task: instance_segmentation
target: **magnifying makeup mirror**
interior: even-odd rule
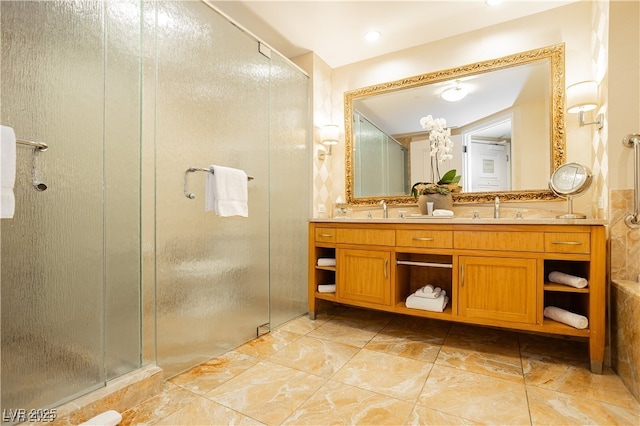
[[[566,163],[556,169],[549,182],[549,187],[555,194],[568,200],[568,213],[556,217],[562,219],[585,219],[586,215],[573,212],[573,197],[586,191],[590,186],[592,182],[592,174],[590,169],[578,163]]]

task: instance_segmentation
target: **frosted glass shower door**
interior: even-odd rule
[[[257,327],[268,322],[269,234],[269,59],[258,52],[258,43],[201,2],[158,2],[156,137],[156,247],[158,363],[167,378],[256,337]],[[205,212],[205,172],[190,173],[188,177],[189,190],[197,196],[193,200],[183,195],[184,172],[191,167],[207,167],[213,164],[242,169],[255,178],[248,183],[249,217],[218,217],[212,212]]]
[[[270,259],[270,324],[272,328],[307,312],[307,243],[310,183],[309,178],[309,134],[308,125],[311,121],[309,115],[309,77],[279,55],[271,54],[270,114]]]
[[[17,137],[46,142],[50,148],[38,155],[38,175],[49,188],[43,192],[34,191],[32,177],[33,150],[25,147],[17,147],[16,206],[15,217],[1,220],[1,404],[3,409],[35,409],[55,406],[104,385],[108,379],[140,367],[139,228],[140,42],[140,3],[136,1],[103,2],[33,1],[1,1],[0,8],[2,53],[0,123],[14,128]]]
[[[17,147],[16,212],[13,219],[2,219],[1,261],[2,307],[2,409],[42,408],[91,388],[102,386],[105,381],[103,335],[104,313],[103,275],[104,269],[102,219],[103,103],[102,4],[97,2],[75,3],[4,2],[0,3],[2,35],[2,124],[13,127],[18,137],[45,141],[50,148],[39,156],[39,175],[49,188],[44,192],[36,192],[32,186],[31,172],[32,150]],[[85,74],[77,72],[78,63],[82,63]],[[76,31],[90,37],[77,38]],[[75,142],[85,142],[81,148]],[[60,26],[48,22],[60,22]]]

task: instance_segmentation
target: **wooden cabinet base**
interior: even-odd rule
[[[407,315],[516,330],[582,338],[589,341],[590,371],[600,374],[604,357],[606,237],[604,225],[599,224],[529,224],[525,225],[501,224],[482,225],[447,223],[363,223],[327,220],[309,222],[309,238],[308,311],[311,319],[316,319],[318,304],[330,302]],[[426,284],[438,286],[447,293],[448,303],[443,310],[411,309],[405,303],[408,297]],[[546,318],[543,313],[546,306],[556,306],[588,318],[588,328],[580,329]],[[585,289],[549,282],[548,276],[553,270],[586,278],[589,284]],[[325,293],[327,285],[335,285],[336,292]]]

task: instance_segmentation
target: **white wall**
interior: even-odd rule
[[[633,150],[622,145],[621,141],[624,136],[630,133],[640,133],[640,1],[611,1],[610,6],[610,16],[608,84],[608,96],[607,127],[609,138],[608,147],[609,189],[633,189],[634,169],[634,161]]]

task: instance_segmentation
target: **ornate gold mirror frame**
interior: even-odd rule
[[[374,205],[383,199],[390,205],[407,205],[416,203],[415,198],[408,196],[354,197],[353,148],[353,131],[352,127],[353,101],[359,98],[387,93],[460,78],[516,66],[543,59],[548,59],[550,63],[551,78],[550,123],[550,175],[565,162],[565,119],[564,115],[565,93],[565,44],[555,45],[449,69],[415,76],[408,78],[357,89],[344,93],[346,201],[351,205]],[[498,194],[504,201],[541,201],[558,199],[550,189],[534,189],[514,191],[453,193],[454,203],[481,203],[492,202]]]

